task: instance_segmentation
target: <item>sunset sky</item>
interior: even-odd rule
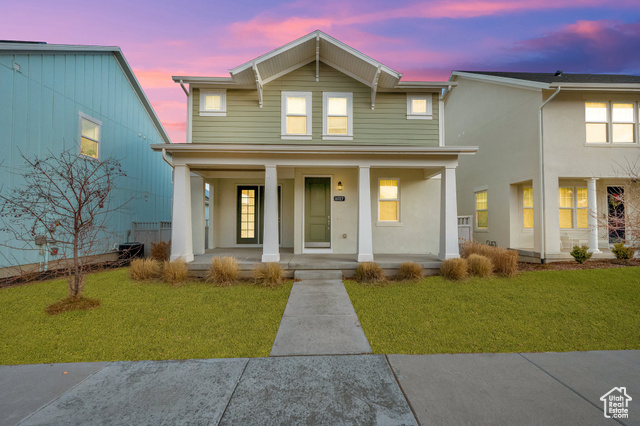
[[[44,41],[51,44],[78,44],[120,46],[173,141],[184,142],[186,125],[186,98],[180,87],[172,82],[171,75],[228,76],[228,70],[310,32],[319,29],[404,74],[403,80],[447,80],[452,69],[554,72],[559,69],[569,72],[640,74],[640,0],[514,0],[364,1],[335,0],[313,1],[273,1],[255,0],[215,1],[115,0],[107,2],[83,2],[68,0],[23,0],[18,2],[3,2],[0,39]]]

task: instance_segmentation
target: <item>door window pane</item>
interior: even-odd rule
[[[241,193],[241,210],[240,214],[241,222],[241,238],[255,238],[255,217],[256,195],[256,191],[252,189],[243,189]]]
[[[526,229],[531,229],[534,227],[533,216],[533,209],[529,208],[526,209],[524,209],[523,221],[525,230]]]

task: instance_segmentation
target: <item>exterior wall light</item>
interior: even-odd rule
[[[342,191],[343,189],[343,185],[341,181],[339,181],[337,185],[337,189],[338,191]]]

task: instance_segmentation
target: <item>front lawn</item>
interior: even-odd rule
[[[247,284],[228,287],[215,287],[209,284],[195,282],[176,287],[161,283],[133,282],[129,277],[127,267],[88,275],[83,295],[100,300],[101,306],[93,310],[67,312],[52,317],[45,313],[46,306],[67,296],[67,281],[58,280],[0,289],[0,364],[13,364],[129,360],[150,360],[229,357],[260,357],[269,355],[291,288],[291,281],[278,288],[269,289]]]
[[[514,278],[472,279],[465,282],[446,281],[439,277],[429,277],[415,283],[397,283],[375,286],[348,281],[346,287],[364,331],[375,353],[400,354],[571,351],[640,349],[640,267],[628,267],[615,269],[525,272]]]

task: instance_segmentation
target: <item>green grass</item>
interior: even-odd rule
[[[514,278],[473,279],[464,282],[445,281],[440,277],[430,277],[414,283],[394,283],[378,286],[346,282],[346,287],[365,333],[375,353],[399,354],[571,351],[640,349],[640,267],[566,271],[525,272]]]
[[[127,268],[91,274],[87,279],[83,296],[100,300],[101,305],[93,310],[65,312],[54,316],[46,315],[45,307],[68,296],[66,280],[58,280],[0,289],[0,364],[15,364],[123,360],[152,360],[171,359],[268,356],[284,310],[291,287],[290,281],[278,288],[268,289],[248,284],[229,287],[216,287],[209,284],[194,282],[175,287],[163,283],[133,282],[129,277]]]

